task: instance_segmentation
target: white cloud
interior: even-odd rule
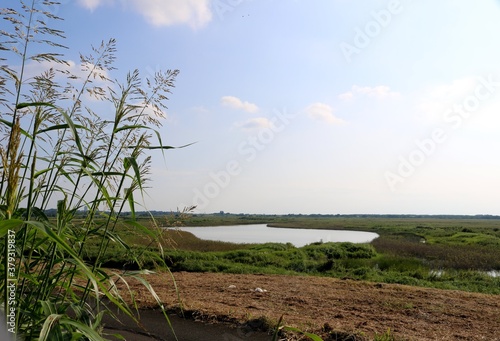
[[[490,132],[496,130],[500,123],[500,118],[498,114],[500,107],[500,101],[497,88],[493,87],[490,93],[482,84],[489,78],[485,78],[471,77],[466,78],[456,79],[451,82],[429,86],[416,95],[416,103],[415,108],[417,109],[416,118],[421,122],[428,124],[437,124],[441,125],[452,124],[446,119],[452,117],[465,124],[460,129],[473,129],[484,132]],[[467,111],[467,99],[475,99],[477,102],[477,109],[472,111]],[[485,96],[484,100],[481,96]]]
[[[207,108],[201,105],[197,106],[195,106],[188,109],[195,113],[202,114],[206,114],[210,112]]]
[[[45,60],[40,62],[34,61],[30,61],[26,66],[24,72],[24,78],[29,79],[39,75],[51,69],[59,71],[62,73],[56,73],[56,79],[59,80],[63,77],[61,74],[70,74],[80,79],[84,79],[87,78],[89,72],[91,72],[90,78],[94,83],[99,84],[103,82],[103,79],[110,78],[107,70],[98,69],[94,69],[94,65],[90,63],[83,64],[79,63],[78,64],[71,60],[67,60],[67,64],[56,63],[52,61]],[[20,67],[14,67],[14,69],[20,69]]]
[[[209,0],[133,0],[134,7],[151,22],[154,26],[167,26],[186,23],[195,28],[201,27],[207,24],[212,18],[212,14],[210,10]]]
[[[475,131],[479,134],[498,134],[498,128],[500,125],[500,118],[498,114],[500,111],[500,101],[495,98],[491,102],[485,103],[481,103],[481,107],[478,112],[472,113],[469,120],[465,121],[466,125]]]
[[[471,94],[474,94],[474,89],[477,84],[477,79],[472,77],[468,78],[458,79],[446,84],[440,84],[431,86],[423,90],[418,96],[418,102],[416,106],[418,113],[417,115],[418,119],[427,123],[440,122],[443,120],[443,115],[446,110],[451,109],[454,105],[462,103],[465,97]]]
[[[138,107],[135,111],[136,114],[142,113],[142,114],[144,118],[148,117],[153,120],[161,121],[163,119],[167,119],[168,117],[167,113],[161,108],[157,107],[155,107],[151,104],[147,104],[146,102],[140,102],[133,104]]]
[[[168,26],[182,24],[187,24],[194,28],[204,27],[212,18],[212,13],[210,9],[210,0],[119,0],[79,0],[80,5],[91,10],[95,10],[98,7],[105,4],[113,4],[120,2],[124,8],[128,9],[130,8],[146,18],[151,25],[158,26]]]
[[[353,99],[354,98],[354,94],[352,92],[349,92],[341,94],[337,97],[340,99],[344,101],[349,101]]]
[[[245,101],[233,96],[223,96],[221,99],[221,104],[228,107],[236,109],[240,109],[250,113],[255,113],[259,110],[258,106],[252,103]]]
[[[306,108],[306,114],[313,119],[329,123],[330,124],[343,124],[345,121],[341,119],[334,116],[333,111],[334,111],[332,107],[328,105],[323,103],[319,102],[312,104]]]
[[[92,11],[93,11],[98,7],[105,4],[111,4],[115,1],[113,0],[78,0],[78,3],[82,6]]]
[[[264,117],[260,117],[256,118],[253,118],[241,123],[237,123],[235,126],[244,130],[255,130],[267,128],[271,128],[273,125],[272,121]]]
[[[381,85],[380,86],[370,87],[366,86],[364,87],[353,85],[351,91],[344,93],[339,95],[338,98],[342,100],[352,100],[358,95],[366,96],[367,97],[381,100],[399,97],[400,94],[397,92],[391,91],[389,87]]]

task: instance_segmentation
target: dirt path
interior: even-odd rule
[[[374,333],[382,334],[388,330],[399,339],[408,340],[500,340],[500,296],[433,289],[316,277],[268,275],[243,275],[181,272],[174,274],[184,310],[196,312],[195,316],[206,321],[246,321],[263,317],[274,324],[283,314],[285,323],[309,331],[335,330],[349,334],[373,337]],[[146,276],[163,301],[171,308],[179,305],[171,276],[163,273]],[[141,307],[146,308],[155,306],[153,299],[140,284],[133,284],[132,288],[136,293]],[[255,288],[261,288],[264,292],[256,292]]]

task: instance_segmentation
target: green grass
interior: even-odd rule
[[[415,234],[422,230],[421,221],[412,220],[403,224],[404,220],[398,220],[399,229],[393,226],[391,233],[383,234],[371,244],[331,243],[314,243],[297,249],[291,244],[270,243],[264,244],[236,244],[202,240],[187,232],[169,230],[163,232],[165,262],[172,271],[214,272],[233,273],[255,273],[324,276],[438,288],[500,294],[500,279],[487,276],[484,271],[498,268],[499,264],[498,249],[491,244],[477,243],[465,245],[447,242],[443,239],[440,243],[421,243],[432,234]],[[158,255],[158,250],[143,240],[136,248],[144,253],[142,266],[153,267],[162,262],[151,260]],[[109,266],[133,266],[133,260],[125,254],[117,252],[107,257]],[[462,228],[454,226],[461,221],[452,220],[450,228],[440,220],[438,231],[454,231]],[[484,229],[481,221],[475,221],[478,232]],[[359,222],[366,227],[370,221],[363,219]],[[376,225],[384,225],[382,219],[376,219]],[[354,225],[357,219],[349,219],[349,223]],[[207,222],[213,221],[210,216],[205,218]],[[388,226],[395,223],[386,219]],[[468,223],[469,228],[474,228],[474,224]],[[433,220],[426,220],[426,224],[431,224]],[[307,218],[299,218],[302,223]],[[216,217],[217,222],[224,218]],[[234,217],[228,221],[234,221]]]

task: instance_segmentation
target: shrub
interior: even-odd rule
[[[370,245],[349,243],[316,243],[303,247],[304,250],[310,258],[317,260],[328,259],[326,260],[344,259],[367,258],[371,258],[375,256],[375,251]]]

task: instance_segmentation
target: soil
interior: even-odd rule
[[[207,338],[207,340],[252,340],[251,334],[242,330],[250,326],[254,329],[275,325],[282,315],[283,324],[299,328],[303,331],[318,333],[330,340],[358,340],[373,339],[375,334],[381,335],[388,331],[399,340],[500,340],[500,296],[445,290],[320,277],[269,275],[198,273],[179,272],[173,274],[177,288],[177,292],[170,273],[161,273],[145,276],[170,311],[179,310],[181,304],[185,314],[194,319],[217,324],[229,323],[240,328],[239,332],[240,338]],[[151,309],[158,306],[141,283],[129,281],[140,308]],[[296,336],[287,336],[292,340]]]

